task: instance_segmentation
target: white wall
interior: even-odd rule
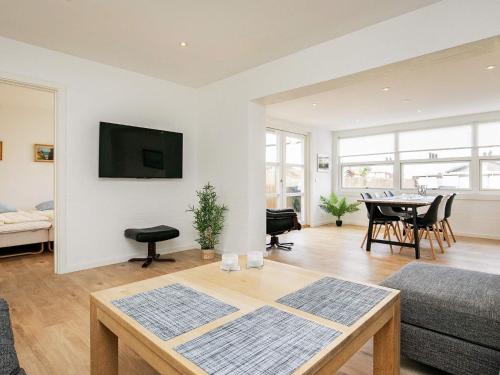
[[[185,212],[186,207],[194,201],[194,192],[198,184],[196,113],[196,94],[195,90],[119,69],[6,39],[0,37],[0,76],[44,83],[62,88],[62,95],[57,98],[65,109],[60,122],[65,126],[64,165],[56,166],[56,172],[65,177],[64,188],[65,213],[55,213],[65,219],[57,228],[65,233],[65,258],[59,260],[63,272],[123,261],[130,257],[146,254],[145,246],[125,239],[122,232],[125,228],[165,224],[178,228],[182,235],[177,239],[164,242],[160,250],[191,248],[195,246],[190,214]],[[160,180],[98,179],[98,126],[100,121],[105,121],[184,132],[184,179]]]
[[[0,107],[0,139],[3,143],[3,159],[0,163],[0,202],[15,206],[18,209],[33,210],[38,203],[54,199],[54,163],[34,162],[34,144],[54,144],[54,93],[0,83],[0,89],[2,93],[2,97],[7,96],[13,100],[2,100]]]
[[[307,211],[308,209],[307,222],[313,227],[335,222],[335,218],[321,210],[318,205],[320,196],[329,196],[332,190],[332,185],[331,168],[329,172],[318,172],[317,167],[317,154],[329,155],[332,161],[332,135],[331,131],[278,119],[270,118],[266,118],[266,127],[303,134],[307,136],[308,144],[306,157],[309,169],[306,177],[306,181],[309,197]]]
[[[65,126],[63,177],[57,176],[58,183],[65,188],[65,220],[59,228],[66,233],[67,257],[62,260],[62,272],[120,261],[143,252],[143,248],[124,239],[121,231],[127,227],[165,223],[179,228],[183,235],[177,240],[168,242],[167,246],[179,248],[192,246],[194,236],[191,226],[191,217],[183,211],[193,200],[195,188],[209,180],[215,184],[230,209],[221,249],[242,252],[252,249],[265,249],[265,186],[264,151],[265,131],[264,108],[251,100],[344,76],[500,34],[500,1],[446,0],[307,49],[204,87],[197,91],[163,81],[47,50],[0,38],[0,75],[23,80],[43,81],[63,89],[64,111],[60,120]],[[103,120],[181,131],[185,134],[184,179],[164,181],[102,180],[97,179],[97,123]]]
[[[255,99],[348,75],[500,34],[500,24],[497,16],[500,12],[500,2],[489,0],[474,1],[460,0],[446,0],[435,4],[380,23],[274,61],[204,87],[200,89],[200,108],[199,112],[201,148],[199,157],[200,179],[211,179],[223,192],[225,201],[230,207],[229,218],[224,235],[223,251],[246,251],[250,249],[262,249],[265,230],[265,219],[263,214],[265,203],[265,179],[263,154],[257,150],[263,150],[265,123],[249,120],[257,117],[252,113],[263,111],[258,105],[250,102]],[[260,222],[249,222],[249,218],[254,218]]]
[[[479,191],[479,161],[473,157],[471,164],[471,190],[460,191],[454,201],[452,215],[450,219],[455,234],[492,239],[500,239],[500,191]],[[442,127],[491,121],[498,121],[500,117],[500,111],[467,115],[413,122],[342,131],[333,133],[333,143],[332,147],[336,156],[338,137],[344,137],[384,133],[388,132]],[[352,201],[359,199],[361,190],[350,191],[348,190],[342,191],[340,187],[338,160],[334,160],[333,186],[337,192]],[[346,223],[358,225],[367,225],[366,207],[362,205],[362,210],[356,213],[348,215],[343,219]],[[444,191],[436,192],[430,191],[431,195],[452,193],[452,191]],[[403,193],[409,193],[406,189]]]

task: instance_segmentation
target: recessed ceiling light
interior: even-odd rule
[[[382,90],[386,92],[390,90],[390,87],[384,87]]]
[[[312,103],[312,106],[315,107],[317,106],[317,103]]]
[[[496,65],[490,65],[486,67],[486,70],[492,70],[496,68]]]
[[[420,113],[423,111],[420,109],[418,109],[417,112]]]
[[[179,45],[182,47],[187,47],[188,45],[188,43],[183,41],[184,42],[180,42]]]

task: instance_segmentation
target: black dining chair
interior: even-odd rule
[[[390,208],[395,212],[393,213],[404,219],[410,217],[410,215],[405,208],[401,207],[394,206]],[[390,191],[384,191],[385,196],[389,198],[393,197],[395,196],[394,192]]]
[[[373,222],[373,233],[376,234],[372,237],[376,239],[380,232],[382,227],[384,227],[384,238],[389,238],[389,241],[391,241],[390,232],[391,227],[393,231],[398,240],[401,241],[401,235],[398,224],[400,220],[401,220],[399,216],[391,214],[387,215],[383,212],[379,206],[375,206],[373,213],[374,217]],[[374,197],[369,193],[361,193],[361,197],[364,199],[373,199]],[[370,220],[370,203],[365,202],[367,210],[367,216]],[[362,249],[368,237],[368,229],[361,244]],[[391,253],[393,252],[392,244],[390,245]]]
[[[446,204],[445,211],[445,217],[443,221],[443,226],[446,226],[449,231],[454,242],[456,243],[456,239],[450,224],[448,220],[450,218],[452,210],[453,203],[457,193],[453,193],[449,198]]]
[[[413,235],[413,230],[407,230],[404,237],[403,241],[404,243],[408,237],[410,242],[419,241],[422,237],[425,232],[426,234],[426,238],[428,238],[434,260],[436,258],[433,241],[431,234],[433,234],[439,245],[442,250],[444,245],[442,243],[438,225],[438,214],[439,206],[443,198],[443,195],[438,195],[433,201],[428,210],[425,214],[417,216],[417,226],[419,234],[419,238],[414,240]],[[413,229],[413,218],[408,218],[404,220],[407,226]],[[400,252],[402,251],[403,247],[401,247]]]

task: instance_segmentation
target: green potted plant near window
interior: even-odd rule
[[[207,183],[201,190],[196,192],[198,199],[198,207],[192,206],[189,207],[188,211],[193,212],[194,216],[193,225],[198,233],[198,238],[195,240],[201,245],[202,259],[213,259],[215,256],[215,247],[219,242],[219,237],[223,229],[224,223],[224,214],[227,209],[227,207],[223,204],[218,203],[218,197],[213,185]]]
[[[336,223],[338,227],[342,226],[342,221],[341,219],[345,214],[355,212],[359,210],[360,202],[352,203],[348,203],[345,197],[339,199],[339,198],[333,191],[329,197],[320,196],[320,202],[319,206],[321,209],[337,218]]]

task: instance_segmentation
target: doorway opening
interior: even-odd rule
[[[56,270],[54,258],[56,225],[55,216],[55,158],[56,90],[13,81],[0,79],[0,247],[0,259],[20,259],[30,256],[39,256],[44,261],[50,262],[51,268]]]

